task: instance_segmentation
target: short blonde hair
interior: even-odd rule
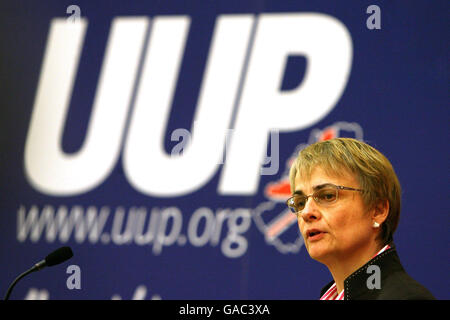
[[[401,186],[392,166],[388,159],[376,149],[365,143],[355,139],[349,138],[336,138],[312,144],[301,150],[291,167],[289,176],[292,194],[295,190],[295,178],[298,173],[302,179],[309,179],[312,171],[317,166],[324,170],[328,175],[341,176],[346,172],[354,174],[364,192],[361,193],[365,204],[367,208],[372,208],[382,201],[388,200],[389,204],[389,212],[385,221],[382,225],[382,231],[379,239],[384,245],[393,241],[393,234],[397,228],[400,216],[401,202]]]

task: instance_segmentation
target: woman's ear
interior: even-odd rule
[[[387,219],[389,212],[389,201],[386,199],[378,202],[374,207],[372,211],[372,219],[375,224],[375,222],[379,225],[380,225]]]

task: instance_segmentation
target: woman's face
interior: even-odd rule
[[[368,249],[373,243],[374,238],[373,233],[373,221],[371,216],[366,209],[360,192],[347,190],[339,190],[337,201],[326,206],[318,204],[310,197],[309,197],[303,210],[298,219],[298,225],[304,240],[305,245],[311,257],[316,260],[326,264],[348,258],[358,253]],[[331,184],[359,189],[360,185],[355,177],[349,173],[339,177],[327,175],[319,166],[313,169],[309,182],[302,180],[298,173],[295,179],[295,191],[301,191],[306,195],[310,195],[316,191],[317,187],[328,183]],[[310,230],[321,231],[316,235],[310,235]]]

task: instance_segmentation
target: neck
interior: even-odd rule
[[[370,242],[367,246],[361,247],[355,250],[348,250],[352,253],[348,254],[349,253],[338,255],[332,260],[327,263],[325,263],[329,270],[336,284],[337,290],[339,294],[344,288],[344,282],[346,278],[365,264],[372,259],[372,257],[383,247],[376,242]]]

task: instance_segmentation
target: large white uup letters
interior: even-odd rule
[[[233,112],[236,119],[218,189],[219,194],[254,194],[257,190],[269,134],[273,129],[283,132],[296,131],[312,125],[328,114],[338,101],[345,87],[351,67],[352,55],[351,37],[345,26],[330,15],[301,13],[296,14],[224,15],[217,18],[195,114],[191,141],[182,155],[175,156],[165,153],[163,142],[190,23],[188,16],[142,17],[120,17],[113,20],[86,136],[81,149],[73,154],[65,154],[61,147],[62,136],[87,24],[85,19],[70,23],[62,19],[54,19],[51,24],[25,148],[25,170],[28,180],[35,189],[48,195],[63,196],[82,194],[101,184],[111,172],[119,157],[124,139],[123,167],[128,180],[134,188],[149,196],[168,197],[183,195],[193,192],[209,181],[221,163],[227,134],[232,125]],[[279,91],[287,59],[291,55],[304,55],[307,62],[305,77],[296,89],[286,91]],[[139,83],[135,83],[146,34],[150,26],[149,39]],[[128,110],[132,110],[128,132],[125,132]],[[131,106],[132,94],[137,84],[135,106]]]

